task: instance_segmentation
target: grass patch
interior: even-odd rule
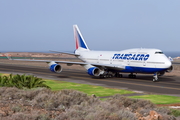
[[[72,89],[80,91],[85,93],[89,95],[95,94],[95,95],[99,97],[106,96],[111,96],[117,94],[129,94],[134,93],[134,92],[126,90],[116,89],[111,88],[107,88],[100,86],[96,86],[84,84],[80,84],[69,82],[60,81],[50,80],[45,80],[46,82],[45,84],[49,86],[50,88],[51,86],[51,89],[55,91],[65,89]]]
[[[133,98],[142,99],[149,100],[154,103],[157,104],[169,104],[180,103],[180,97],[173,96],[163,95],[143,95],[141,96],[131,96],[128,98]]]
[[[66,89],[72,89],[83,92],[89,95],[95,94],[95,95],[99,97],[112,96],[116,94],[128,94],[135,93],[131,91],[118,89],[108,88],[100,86],[96,86],[84,84],[80,84],[69,82],[60,81],[52,80],[45,80],[46,82],[45,84],[52,88],[51,89],[51,90],[56,91]],[[141,99],[150,100],[152,102],[156,104],[169,104],[180,103],[180,97],[164,95],[144,95],[140,96],[131,96],[128,98],[132,98]],[[0,75],[10,75],[8,74],[0,73]],[[108,98],[101,98],[101,100],[105,100]],[[177,112],[176,110],[175,112]],[[179,115],[179,112],[178,113]]]
[[[0,73],[0,76],[9,76],[11,74],[4,73]]]

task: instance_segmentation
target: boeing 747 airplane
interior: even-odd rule
[[[136,48],[119,51],[93,51],[89,49],[77,25],[73,25],[74,33],[75,44],[76,50],[72,53],[64,53],[67,54],[73,55],[75,56],[81,60],[83,61],[81,62],[61,61],[39,60],[35,60],[27,59],[22,61],[34,61],[47,62],[50,67],[51,72],[60,73],[62,70],[62,66],[59,64],[75,65],[80,65],[84,67],[89,75],[103,78],[110,77],[123,77],[122,73],[130,73],[129,76],[131,78],[135,78],[136,76],[135,74],[139,73],[152,74],[153,76],[153,82],[159,81],[158,80],[158,76],[161,76],[165,74],[165,72],[169,72],[173,69],[171,61],[165,56],[161,50],[157,49]],[[12,59],[15,60],[21,60],[23,59]],[[64,52],[60,52],[58,53],[62,53]]]

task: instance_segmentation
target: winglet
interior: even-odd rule
[[[81,48],[88,50],[89,50],[89,49],[80,31],[77,25],[73,25],[74,33],[74,37],[76,45],[76,49]]]
[[[168,59],[171,61],[173,61],[173,58],[169,56]]]

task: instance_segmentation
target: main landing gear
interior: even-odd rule
[[[122,78],[124,76],[118,72],[113,76],[120,78]],[[130,78],[137,78],[135,77],[137,76],[132,73],[127,76]]]
[[[158,82],[159,80],[158,81],[158,77],[157,73],[154,73],[153,78],[153,82]]]
[[[110,78],[114,76],[115,75],[111,72],[106,72],[98,77],[103,78]]]
[[[136,78],[136,74],[135,76],[132,72],[131,75],[130,73],[128,77],[131,78]]]
[[[122,78],[124,76],[118,72],[113,76],[120,78]]]
[[[107,78],[116,77],[121,78],[124,76],[118,72],[115,73],[111,72],[106,72],[106,73],[99,76],[101,78]],[[158,82],[159,81],[158,78],[158,73],[156,73],[158,72],[154,73],[153,78],[153,82]],[[135,77],[137,76],[132,73],[131,73],[127,76],[130,78],[137,78]]]

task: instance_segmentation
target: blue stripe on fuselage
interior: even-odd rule
[[[120,72],[130,72],[137,73],[135,72],[140,73],[154,73],[160,71],[164,71],[167,69],[165,68],[155,68],[141,67],[137,67],[127,66],[126,65],[125,70],[121,70]]]
[[[121,71],[113,70],[113,69],[109,71],[120,72],[133,73],[154,73],[160,71],[164,71],[168,69],[164,68],[155,68],[141,67],[137,67],[127,66],[126,65],[125,70],[119,70]]]

